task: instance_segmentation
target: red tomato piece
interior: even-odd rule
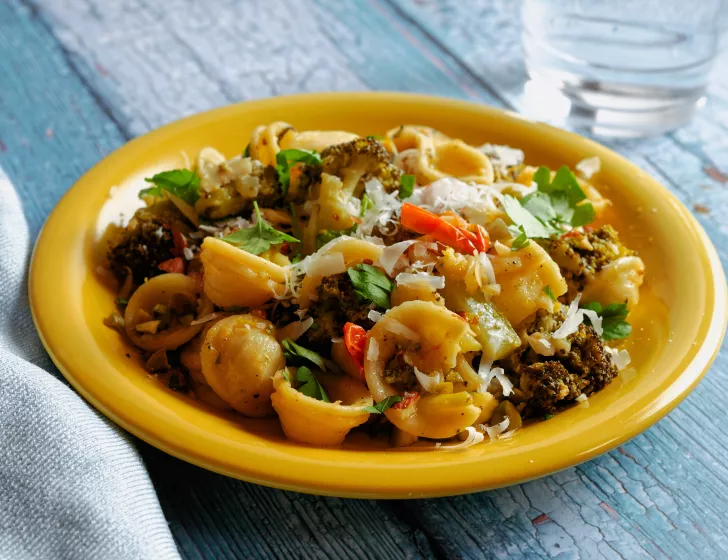
[[[180,257],[174,257],[174,258],[164,261],[158,265],[158,269],[171,273],[184,273],[185,265],[184,260]]]
[[[365,350],[367,338],[367,331],[362,327],[351,322],[347,322],[344,327],[344,341],[347,351],[359,368],[362,375],[364,370],[363,366],[365,354]]]

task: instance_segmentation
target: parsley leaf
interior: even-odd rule
[[[128,299],[122,298],[116,298],[115,301],[117,305],[122,306],[126,306],[128,303]]]
[[[408,198],[413,194],[416,182],[415,176],[413,175],[403,174],[400,178],[400,185],[398,197],[401,200]]]
[[[323,387],[309,368],[305,366],[298,367],[296,374],[296,381],[302,384],[298,387],[298,391],[307,396],[327,403],[331,402]]]
[[[355,293],[362,298],[372,302],[381,308],[390,309],[390,294],[394,286],[393,282],[381,271],[372,265],[364,264],[360,264],[347,270],[348,275],[354,287]]]
[[[556,303],[557,299],[552,289],[549,285],[548,285],[543,288],[543,292],[551,299]]]
[[[250,144],[247,144],[242,154],[244,158],[246,158],[250,157]]]
[[[545,238],[562,233],[562,224],[577,227],[591,223],[595,218],[595,212],[591,202],[584,202],[587,198],[572,172],[566,166],[559,168],[552,181],[550,170],[542,165],[535,173],[533,179],[537,186],[537,190],[519,200],[509,195],[504,196],[504,209],[518,231],[519,249],[524,245],[523,233],[528,238]],[[511,230],[515,237],[516,232]]]
[[[290,173],[291,167],[297,163],[304,163],[310,165],[320,165],[322,161],[320,156],[317,152],[303,149],[290,149],[286,150],[281,150],[276,156],[276,167],[282,192],[285,196],[287,192],[290,184]]]
[[[299,240],[292,236],[274,229],[263,220],[256,201],[253,207],[257,217],[257,222],[254,226],[244,229],[238,230],[220,239],[221,240],[255,255],[259,255],[269,249],[271,245],[276,245],[287,242],[299,243]]]
[[[512,251],[517,251],[528,246],[530,242],[527,235],[522,226],[517,227],[513,226],[509,229],[514,237],[511,248]]]
[[[595,214],[593,207],[590,202],[584,202],[587,198],[577,181],[575,176],[566,166],[562,166],[551,181],[550,170],[542,165],[533,176],[538,188],[537,192],[527,196],[520,202],[542,221],[568,224],[574,227],[585,225],[594,220]],[[549,204],[550,209],[544,209],[543,203]],[[534,198],[541,200],[532,202]]]
[[[139,193],[139,197],[150,196],[162,197],[162,191],[165,190],[178,197],[188,204],[193,205],[200,197],[199,190],[200,180],[196,172],[186,169],[176,169],[158,173],[150,178],[145,178],[145,182],[153,183],[155,186],[143,189]]]
[[[504,208],[511,221],[529,238],[547,238],[560,231],[551,226],[547,225],[524,208],[519,200],[512,196],[506,194],[504,197]]]
[[[292,385],[292,380],[289,373],[285,368],[282,373],[283,373],[283,377],[285,378],[288,383]]]
[[[381,401],[373,406],[367,406],[363,408],[364,411],[369,412],[375,414],[381,414],[390,408],[395,404],[402,401],[402,397],[397,395],[393,396],[390,396]]]
[[[382,141],[386,139],[384,136],[378,135],[369,135],[365,137],[368,139],[372,139],[378,141]]]
[[[338,231],[334,230],[324,230],[318,235],[316,239],[317,249],[319,249],[332,240],[343,235],[351,235],[356,232],[359,224],[354,224],[352,227],[347,229]]]
[[[293,341],[289,339],[284,339],[281,345],[283,349],[287,364],[289,361],[291,365],[302,365],[309,362],[324,371],[326,371],[326,366],[324,358],[316,352],[305,348],[297,344]]]
[[[369,209],[373,206],[373,202],[371,200],[367,195],[368,194],[364,194],[361,199],[360,217],[363,217]]]
[[[625,338],[630,335],[632,328],[630,324],[626,321],[628,311],[626,303],[612,303],[604,307],[596,301],[582,306],[583,308],[595,311],[602,319],[602,327],[603,331],[602,338],[607,341]]]

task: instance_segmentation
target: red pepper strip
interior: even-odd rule
[[[344,326],[344,343],[349,354],[358,367],[361,375],[364,376],[364,369],[363,367],[365,354],[365,350],[367,338],[367,331],[362,327],[348,321]]]
[[[489,236],[486,230],[480,225],[476,225],[476,229],[475,234],[476,239],[474,242],[476,249],[480,252],[487,252],[490,247],[490,241]]]
[[[180,257],[176,257],[171,259],[164,261],[158,265],[159,269],[169,273],[184,273],[185,265],[184,260]]]
[[[404,203],[402,207],[400,220],[402,225],[414,231],[423,235],[431,235],[434,239],[463,253],[470,254],[474,254],[477,250],[475,245],[470,238],[470,233],[449,223],[433,213],[409,203]]]
[[[420,394],[417,392],[405,392],[403,399],[392,406],[393,409],[398,409],[398,410],[407,408],[414,403],[420,398]]]

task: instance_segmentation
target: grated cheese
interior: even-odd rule
[[[410,273],[404,272],[396,276],[395,281],[398,285],[407,286],[411,286],[419,284],[424,284],[433,290],[443,289],[445,286],[445,278],[441,276],[436,276],[423,272]]]
[[[506,431],[510,423],[510,418],[506,416],[503,421],[493,426],[485,426],[485,430],[490,438],[490,442],[492,443]]]
[[[409,247],[418,242],[415,240],[405,240],[407,241],[402,241],[385,248],[380,255],[376,264],[382,268],[390,276],[392,276],[393,271],[400,258]]]
[[[414,371],[417,379],[419,383],[425,391],[430,393],[434,392],[437,387],[443,380],[443,375],[440,371],[431,376],[427,374],[422,372],[414,365]]]
[[[599,157],[595,156],[581,160],[576,164],[575,168],[581,175],[585,179],[589,179],[593,176],[600,171],[601,165]]]
[[[478,431],[473,427],[466,427],[467,436],[465,440],[456,444],[449,444],[436,443],[436,448],[448,451],[456,451],[465,449],[483,442],[485,438],[483,434]]]

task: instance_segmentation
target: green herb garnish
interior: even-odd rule
[[[338,231],[334,230],[325,230],[317,236],[316,241],[317,249],[319,249],[332,240],[339,237],[343,235],[351,235],[357,231],[358,224],[354,224],[352,227],[347,229]]]
[[[390,408],[395,404],[402,401],[402,397],[397,395],[393,396],[389,396],[382,401],[372,406],[367,406],[363,408],[364,411],[369,412],[375,414],[381,414]]]
[[[551,180],[550,170],[542,165],[533,176],[537,186],[537,191],[521,199],[521,204],[544,223],[552,224],[555,228],[564,223],[573,227],[582,226],[592,222],[596,216],[593,207],[590,202],[584,202],[587,198],[577,181],[575,176],[565,165],[559,169]]]
[[[394,286],[393,282],[381,271],[377,268],[371,265],[365,264],[360,264],[347,270],[347,273],[352,283],[356,294],[362,298],[374,303],[381,308],[390,309],[390,294]]]
[[[549,420],[549,419],[553,418],[554,415],[549,413],[543,416],[543,420]]]
[[[310,165],[320,165],[322,162],[320,155],[314,151],[299,149],[289,149],[287,150],[281,150],[276,156],[276,169],[278,173],[279,181],[283,195],[286,194],[290,185],[290,173],[291,167],[297,163],[304,163]]]
[[[373,202],[371,200],[367,195],[368,194],[363,194],[362,199],[361,197],[360,217],[363,217],[369,209],[373,206]]]
[[[400,176],[400,185],[398,197],[401,200],[408,198],[413,194],[416,183],[415,175],[411,175],[405,174]]]
[[[581,307],[594,311],[602,318],[602,338],[607,341],[625,338],[630,335],[632,328],[630,324],[626,321],[628,311],[626,303],[612,303],[604,307],[596,301],[591,303],[585,304]]]
[[[287,370],[283,370],[282,375],[283,373],[283,376],[289,384],[293,385],[290,375]]]
[[[281,345],[283,349],[286,362],[292,365],[303,365],[309,362],[325,372],[327,368],[323,357],[314,351],[307,349],[297,344],[293,341],[289,339],[284,339]]]
[[[176,169],[174,170],[161,172],[150,178],[145,178],[145,182],[153,183],[155,186],[143,189],[139,193],[139,197],[152,196],[161,197],[163,189],[178,197],[188,204],[193,206],[200,197],[199,190],[200,180],[196,172],[186,169]]]
[[[254,209],[257,219],[255,226],[238,230],[220,239],[226,242],[255,255],[259,255],[269,249],[271,245],[277,245],[287,242],[299,243],[299,240],[292,236],[274,229],[263,220],[257,202],[254,202]]]
[[[513,226],[509,229],[514,237],[511,248],[512,251],[517,251],[526,247],[530,244],[528,237],[522,226],[517,227]]]
[[[246,158],[250,157],[250,144],[247,144],[242,154],[244,158]]]
[[[115,301],[117,305],[122,306],[126,306],[128,303],[128,299],[122,298],[116,298]]]
[[[386,139],[386,138],[380,135],[369,135],[365,137],[368,139],[372,139],[378,141],[382,141]]]
[[[296,381],[301,384],[297,390],[306,396],[329,403],[330,401],[323,387],[309,368],[305,366],[298,367],[296,374]]]
[[[559,168],[552,181],[549,168],[541,166],[534,175],[534,181],[537,185],[537,190],[519,200],[509,194],[504,197],[504,209],[517,228],[519,237],[525,232],[527,238],[545,238],[563,233],[563,225],[574,227],[586,225],[595,219],[595,212],[591,202],[584,202],[587,198],[572,172],[566,166]]]
[[[543,292],[551,299],[556,303],[557,299],[552,289],[549,285],[548,285],[543,288]]]

